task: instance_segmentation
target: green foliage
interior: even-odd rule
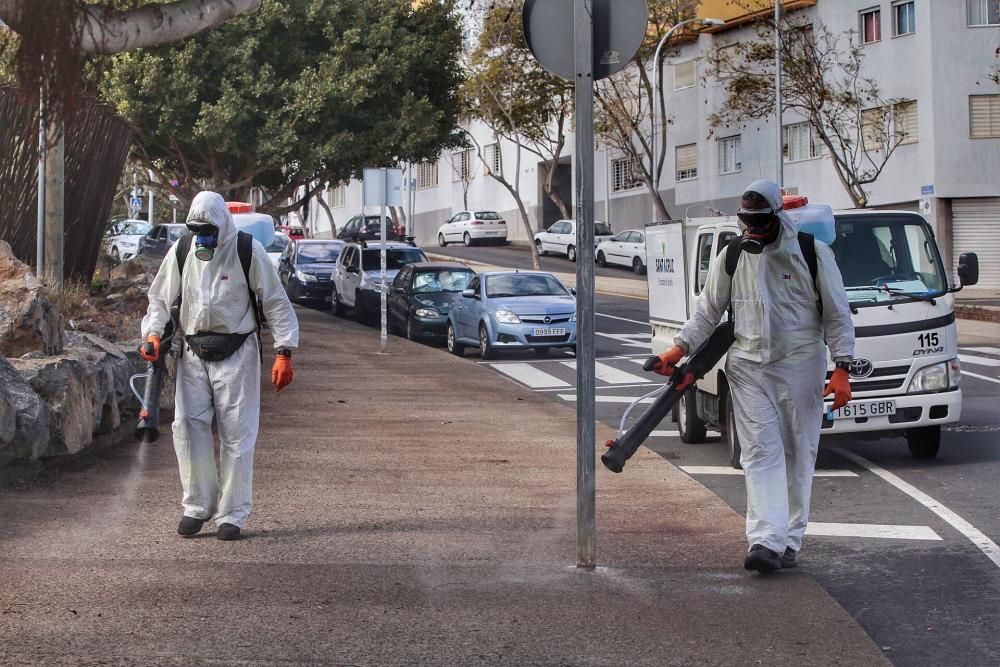
[[[460,74],[457,58],[461,34],[451,0],[424,3],[418,10],[399,0],[265,0],[258,11],[233,19],[220,27],[172,45],[113,56],[100,84],[101,95],[135,126],[142,160],[168,179],[177,178],[182,184],[177,193],[184,200],[203,187],[240,194],[252,183],[273,192],[272,209],[299,186],[315,180],[338,182],[359,174],[364,165],[386,166],[436,157],[442,149],[460,144],[456,131]]]
[[[0,84],[16,84],[16,75],[14,61],[18,46],[18,39],[16,33],[4,28],[0,28]]]

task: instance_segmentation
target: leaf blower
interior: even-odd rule
[[[156,362],[147,362],[147,373],[133,375],[129,380],[130,387],[140,403],[141,408],[138,421],[135,429],[135,436],[140,442],[151,443],[159,439],[159,424],[160,402],[162,390],[166,373],[166,358],[170,351],[176,328],[177,313],[176,308],[171,310],[171,319],[165,327],[164,334],[161,338],[158,358]],[[140,394],[134,382],[141,378],[145,380],[143,390]],[[152,353],[152,344],[147,342],[147,353]]]
[[[688,360],[674,369],[669,382],[632,403],[622,417],[617,438],[606,443],[608,449],[601,457],[602,463],[613,472],[618,473],[622,471],[627,460],[631,458],[653,430],[673,408],[687,389],[717,364],[731,346],[735,339],[733,321],[725,321],[717,327],[706,342],[702,344]],[[624,427],[629,413],[633,407],[642,401],[653,396],[658,396],[645,412],[640,416],[634,427],[626,431]],[[652,371],[659,362],[658,356],[650,356],[643,365],[645,371]]]

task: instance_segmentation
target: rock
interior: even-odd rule
[[[49,439],[49,411],[47,406],[22,377],[17,369],[4,357],[0,355],[0,467],[16,459],[36,459],[43,455],[48,447]]]
[[[118,301],[124,298],[124,293],[112,293],[114,294],[109,294],[104,298],[109,302],[113,302]]]
[[[15,258],[8,243],[0,240],[0,354],[9,357],[17,357],[30,351],[40,351],[46,354],[58,354],[63,348],[62,332],[63,328],[62,317],[58,307],[49,300],[46,288],[34,275],[31,268]]]
[[[121,280],[130,281],[139,276],[147,274],[151,275],[155,275],[158,270],[161,260],[148,257],[144,255],[140,255],[132,259],[121,263],[115,267],[110,272],[109,277],[111,281],[117,281]]]

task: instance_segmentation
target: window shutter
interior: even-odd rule
[[[695,143],[676,147],[676,180],[683,180],[697,178],[697,146]]]
[[[678,63],[673,66],[674,76],[674,90],[690,87],[695,85],[696,69],[695,64],[695,60],[691,60],[683,63]]]
[[[977,95],[970,97],[970,134],[972,138],[1000,137],[1000,95]]]

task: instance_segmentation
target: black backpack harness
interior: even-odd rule
[[[822,296],[818,288],[817,280],[818,266],[814,236],[808,233],[799,231],[797,237],[800,249],[810,272],[817,297],[817,308],[821,317],[823,313]],[[729,241],[726,249],[725,266],[726,273],[732,278],[736,270],[742,250],[740,243],[742,237],[736,236]]]
[[[236,352],[250,335],[260,331],[261,326],[257,295],[250,285],[249,273],[252,262],[253,246],[253,236],[245,232],[237,231],[237,251],[247,286],[250,306],[254,316],[255,328],[253,332],[242,334],[224,334],[209,332],[198,332],[192,335],[186,335],[185,340],[198,357],[206,361],[221,361]],[[176,243],[176,256],[179,275],[183,277],[184,266],[194,235],[189,232],[182,236]],[[183,292],[183,284],[174,305],[179,311]],[[261,361],[263,361],[263,353],[262,344],[258,335],[258,345]]]

